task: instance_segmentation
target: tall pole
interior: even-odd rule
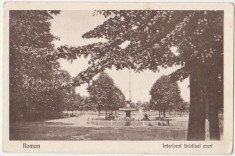
[[[129,68],[129,99],[131,102],[131,70]]]

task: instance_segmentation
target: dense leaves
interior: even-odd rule
[[[88,88],[88,93],[89,91],[91,101],[95,104],[96,104],[96,108],[99,112],[102,110],[107,110],[105,111],[112,110],[117,110],[125,105],[125,97],[121,90],[115,86],[113,81],[106,73],[102,72],[98,78],[92,82],[92,83]]]
[[[57,38],[50,33],[50,20],[60,12],[58,11],[38,11],[10,11],[10,87],[10,119],[13,121],[22,119],[27,120],[34,120],[60,117],[60,112],[64,109],[66,101],[67,94],[71,88],[59,89],[62,86],[72,81],[69,73],[59,70],[59,64],[56,60],[54,46],[51,42]]]
[[[182,104],[183,100],[180,95],[180,91],[177,83],[173,81],[167,75],[166,77],[165,75],[161,77],[155,82],[150,91],[151,98],[150,101],[150,108],[156,110],[162,111],[164,112],[167,110],[177,110],[178,107],[179,109],[181,102]]]
[[[182,67],[171,75],[176,80],[182,80],[189,76],[190,72],[193,72],[195,66],[204,67],[213,70],[217,76],[222,75],[223,39],[223,12],[219,11],[150,11],[122,10],[120,11],[95,11],[94,14],[103,15],[107,17],[107,21],[88,32],[83,35],[84,38],[105,38],[109,41],[105,43],[97,43],[77,48],[71,47],[63,46],[58,49],[63,57],[69,59],[75,59],[82,55],[91,56],[90,61],[91,65],[85,73],[80,73],[74,81],[76,86],[77,85],[84,83],[89,79],[106,68],[110,68],[114,66],[118,69],[127,68],[131,68],[137,71],[141,71],[146,69],[150,69],[157,72],[159,66],[166,67],[176,65],[181,65]],[[172,47],[176,47],[176,52],[172,53]],[[124,47],[120,46],[125,43],[129,43]]]
[[[211,129],[218,129],[218,109],[223,107],[223,11],[183,11],[161,10],[100,10],[94,12],[94,15],[102,15],[108,19],[105,22],[82,36],[85,38],[104,38],[109,41],[105,43],[98,43],[100,48],[95,48],[97,44],[87,46],[87,52],[92,56],[90,62],[94,63],[87,70],[79,74],[74,81],[76,86],[80,84],[80,77],[86,76],[86,79],[91,79],[85,75],[93,76],[107,68],[114,66],[118,69],[131,68],[137,71],[142,71],[148,69],[156,72],[160,66],[165,68],[180,64],[182,67],[170,75],[173,80],[183,80],[190,75],[191,105],[189,127],[189,138],[193,140],[196,139],[203,140],[205,135],[204,125],[205,117],[204,109],[207,102],[209,106],[210,123],[216,123]],[[82,55],[84,52],[78,49],[71,55],[75,56]],[[99,57],[93,57],[97,52]],[[69,52],[73,48],[67,48]],[[195,125],[201,125],[196,128]],[[199,135],[190,135],[197,133]],[[218,133],[210,132],[217,135]],[[191,81],[194,81],[194,86]],[[201,114],[196,113],[201,111]]]

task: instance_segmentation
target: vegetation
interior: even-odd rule
[[[132,10],[126,11],[122,10],[110,11],[95,11],[94,15],[104,15],[107,19],[105,22],[82,36],[85,38],[105,38],[109,41],[105,43],[95,43],[90,45],[79,47],[72,47],[62,46],[55,51],[52,42],[57,38],[50,33],[50,21],[59,11],[36,11],[10,11],[10,120],[13,121],[21,119],[28,120],[33,120],[53,118],[58,117],[65,104],[71,103],[67,97],[72,96],[77,96],[72,92],[73,88],[83,83],[88,83],[97,74],[102,72],[107,68],[117,67],[116,69],[130,68],[136,71],[141,71],[149,69],[155,72],[159,70],[159,67],[170,67],[176,65],[181,66],[181,68],[169,76],[175,81],[184,79],[190,76],[190,113],[188,131],[188,140],[205,140],[205,119],[209,118],[210,139],[220,140],[219,129],[218,109],[223,107],[223,11],[161,11],[157,10],[153,11],[147,10],[140,11]],[[98,81],[94,81],[88,90],[91,96],[87,101],[91,104],[97,104],[96,108],[99,110],[116,110],[124,99],[121,92],[115,91],[114,82],[103,73],[100,81],[105,83],[103,84]],[[90,57],[90,66],[76,77],[71,79],[67,72],[59,70],[59,63],[56,61],[60,58],[64,58],[68,60],[73,60],[82,55]],[[127,47],[123,48],[119,45],[128,43]],[[176,48],[176,52],[172,53],[172,48]]]
[[[125,102],[126,102],[125,97],[121,91],[120,89],[119,89],[115,86],[113,81],[106,73],[102,72],[98,78],[92,82],[92,83],[88,88],[88,93],[89,91],[91,101],[95,104],[96,104],[96,107],[99,113],[100,116],[100,110],[105,110],[106,112],[106,119],[108,115],[108,111],[115,111],[124,106]]]
[[[91,55],[90,66],[86,71],[79,74],[74,80],[74,85],[85,83],[90,80],[93,76],[107,68],[114,66],[118,69],[131,68],[137,71],[142,71],[148,69],[154,71],[158,71],[159,67],[170,67],[174,65],[179,65],[182,67],[170,76],[176,80],[182,80],[187,77],[190,77],[190,114],[188,132],[188,140],[205,140],[205,119],[208,118],[210,126],[210,139],[219,139],[219,127],[218,112],[219,108],[223,107],[223,11],[175,11],[143,10],[139,11],[133,10],[129,11],[121,10],[100,10],[93,13],[96,15],[104,15],[107,19],[103,24],[84,34],[83,38],[105,38],[109,41],[105,43],[97,43],[86,46],[76,48],[72,47],[63,46],[58,49],[63,54],[65,59],[75,59],[82,55],[86,56]],[[120,45],[125,42],[128,43],[127,47],[121,49]],[[177,49],[175,53],[171,52],[173,47]],[[208,111],[204,108],[208,105]]]
[[[10,87],[10,121],[22,120],[35,120],[56,118],[60,116],[60,112],[64,109],[64,103],[66,103],[66,94],[72,88],[57,89],[64,84],[71,81],[70,75],[66,72],[59,69],[59,64],[56,60],[54,46],[51,42],[57,38],[50,33],[50,21],[55,15],[59,14],[59,11],[24,11],[10,11]]]
[[[150,103],[149,102],[145,102],[137,101],[136,106],[137,109],[141,109],[139,108],[142,107],[144,111],[149,111],[150,109]]]
[[[150,91],[151,98],[150,101],[150,108],[152,108],[154,110],[158,110],[159,112],[163,112],[163,116],[165,117],[166,115],[166,111],[169,110],[175,110],[181,106],[180,104],[183,103],[183,100],[180,95],[180,91],[177,83],[173,81],[167,76],[164,75],[158,79],[152,87]],[[159,114],[160,116],[160,113]]]
[[[182,114],[184,112],[188,112],[189,110],[189,103],[187,102],[181,102],[177,108],[175,109]]]

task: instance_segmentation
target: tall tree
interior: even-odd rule
[[[93,82],[88,88],[88,91],[90,95],[90,100],[91,98],[92,102],[97,104],[97,106],[96,107],[99,113],[100,116],[100,110],[105,110],[106,112],[106,118],[107,116],[107,112],[110,110],[117,110],[125,104],[125,97],[121,91],[120,90],[120,89],[115,86],[113,81],[106,73],[102,72],[99,77],[95,80]]]
[[[105,38],[109,41],[105,43],[97,43],[77,48],[64,46],[59,48],[57,52],[61,53],[61,57],[68,59],[75,59],[82,55],[86,56],[91,55],[90,66],[86,71],[79,74],[74,80],[74,85],[88,82],[93,76],[107,68],[114,66],[118,69],[131,68],[137,71],[141,71],[147,69],[157,72],[159,67],[170,67],[174,65],[181,65],[182,67],[170,76],[176,80],[182,80],[190,75],[190,114],[188,132],[188,140],[205,140],[205,118],[209,118],[211,139],[219,139],[218,110],[219,107],[223,107],[223,40],[223,11],[189,11],[145,10],[127,10],[100,10],[93,13],[96,15],[104,15],[108,20],[82,36],[85,38]],[[128,43],[127,47],[123,48],[119,45],[124,43]],[[177,48],[176,53],[171,52],[173,47]],[[207,113],[205,107],[207,102],[209,108]]]
[[[114,110],[116,115],[116,111],[120,108],[125,106],[126,102],[125,96],[124,95],[120,89],[118,87],[114,86],[114,90],[113,91],[112,96],[111,100],[112,99],[111,103],[112,107],[111,105],[111,110]]]
[[[71,80],[70,75],[64,71],[59,70],[59,63],[56,61],[58,57],[55,56],[55,50],[52,41],[57,38],[50,33],[50,20],[53,19],[53,16],[59,14],[59,11],[16,10],[10,12],[10,44],[10,65],[9,63],[10,71],[10,120],[13,121],[23,118],[25,120],[33,120],[51,118],[58,116],[63,107],[63,98],[67,89],[57,89]]]
[[[151,104],[151,108],[156,110],[156,109],[163,112],[164,117],[167,115],[165,115],[166,110],[168,110],[172,107],[178,107],[181,102],[183,101],[180,95],[180,91],[177,83],[173,81],[167,76],[163,75],[165,76],[162,76],[155,82],[150,91],[151,99],[150,98]]]
[[[96,103],[97,103],[97,109],[99,113],[100,116],[100,114],[101,109],[106,111],[106,118],[107,116],[107,111],[110,110],[112,93],[114,88],[114,83],[112,79],[105,73],[102,72],[98,78],[96,79],[98,80],[94,80],[91,86],[87,87],[89,88],[87,89],[90,95],[92,100]]]

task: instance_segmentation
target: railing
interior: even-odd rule
[[[98,120],[88,119],[87,122],[89,124],[99,125],[106,126],[167,126],[169,125],[169,121],[161,121],[155,120],[157,121],[124,121],[108,120]]]

